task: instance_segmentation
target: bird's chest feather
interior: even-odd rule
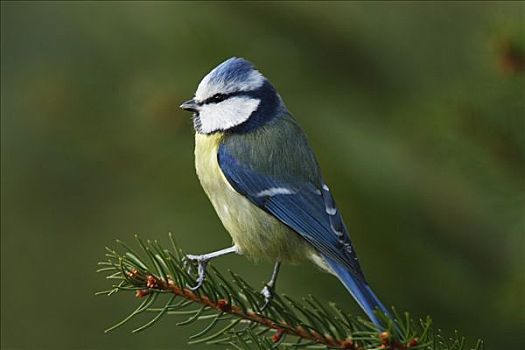
[[[240,249],[243,254],[256,259],[260,258],[272,260],[279,259],[292,262],[301,260],[305,257],[304,244],[303,240],[295,233],[272,216],[256,206],[233,188],[225,177],[218,163],[218,149],[224,135],[220,133],[205,135],[196,133],[195,142],[195,164],[198,177],[205,192],[209,198],[223,224],[230,234],[234,242]]]

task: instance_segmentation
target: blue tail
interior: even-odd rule
[[[373,323],[379,326],[383,326],[374,312],[376,308],[388,316],[390,316],[388,311],[366,283],[355,276],[346,268],[339,263],[325,256],[325,260],[356,301]]]

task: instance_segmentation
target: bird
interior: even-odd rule
[[[232,57],[212,69],[199,83],[193,98],[181,104],[180,108],[193,113],[192,117],[195,134],[195,167],[199,181],[222,223],[232,238],[233,246],[207,254],[186,256],[186,260],[197,266],[196,286],[191,287],[194,291],[203,285],[209,260],[231,253],[245,256],[252,261],[267,260],[274,263],[271,277],[261,292],[264,297],[263,309],[270,304],[275,292],[277,277],[282,263],[294,264],[309,260],[325,271],[337,277],[371,321],[377,325],[381,325],[376,309],[388,316],[388,311],[372,290],[366,280],[348,231],[330,190],[323,178],[317,160],[304,132],[286,107],[281,97],[270,81],[247,60],[243,58]]]

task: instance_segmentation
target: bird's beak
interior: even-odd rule
[[[197,106],[198,108],[198,104],[194,101],[196,100],[191,99],[182,103],[180,106],[181,109],[188,111],[196,112],[198,111]]]

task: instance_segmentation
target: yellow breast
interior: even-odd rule
[[[225,136],[222,132],[209,135],[196,133],[195,142],[195,163],[197,174],[203,188],[210,200],[223,224],[242,253],[254,259],[267,259],[272,261],[279,259],[283,261],[296,262],[310,256],[312,251],[301,237],[275,218],[253,204],[233,188],[225,177],[218,163],[218,147]]]

